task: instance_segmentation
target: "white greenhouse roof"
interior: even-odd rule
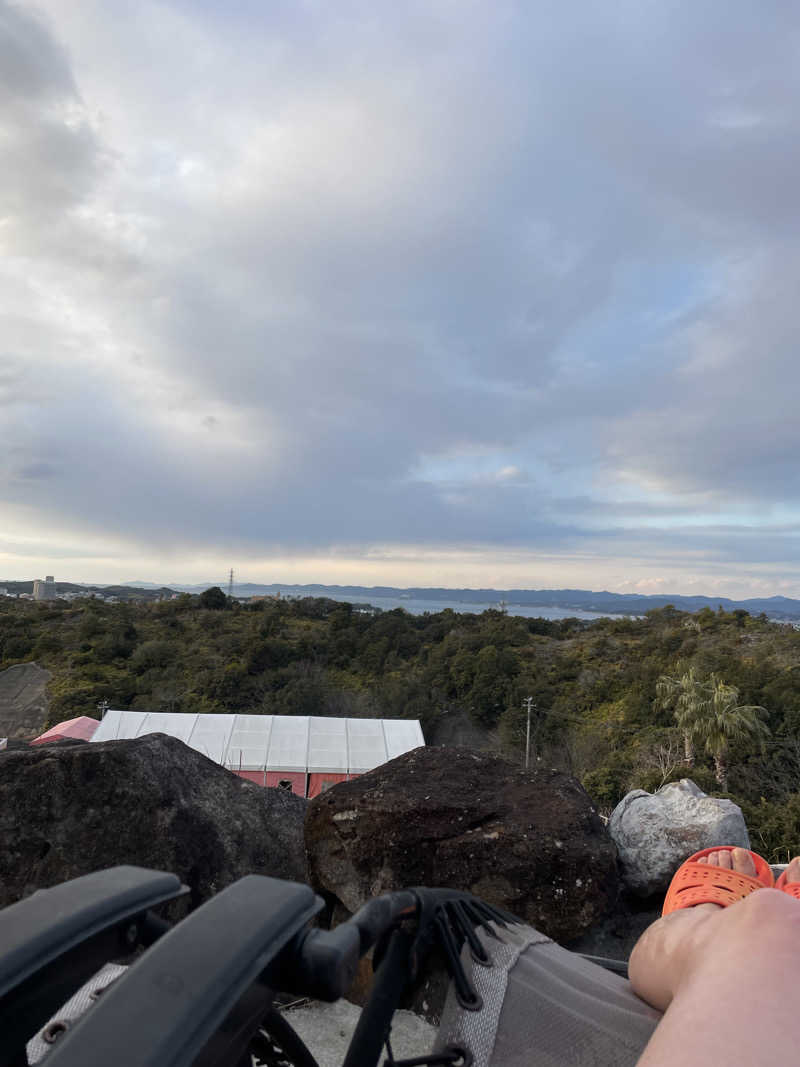
[[[218,763],[223,763],[226,755],[234,726],[236,716],[231,714],[208,715],[200,714],[195,716],[195,724],[187,742],[190,746]]]
[[[386,761],[391,760],[424,743],[422,737],[421,726],[417,720],[381,720],[383,726],[386,743]]]
[[[347,720],[343,718],[314,717],[309,720],[309,730],[307,764],[309,771],[313,773],[322,772],[330,772],[337,773],[343,765],[348,766]]]
[[[377,719],[349,719],[348,724],[348,743],[350,763],[353,772],[360,773],[370,769],[387,761],[384,721]]]
[[[178,738],[213,760],[233,770],[326,773],[363,773],[425,743],[419,720],[366,719],[292,716],[162,713],[109,710],[95,732],[92,742],[132,738],[155,732],[161,732]]]
[[[309,718],[305,716],[273,716],[272,721],[272,735],[266,759],[265,769],[275,771],[281,770],[303,772],[307,770],[307,757],[309,733]]]
[[[263,770],[270,744],[271,726],[271,717],[252,715],[235,715],[233,727],[223,759],[219,761],[232,769],[254,771]],[[213,720],[217,716],[210,714],[205,714],[200,717],[207,720]],[[213,728],[212,722],[209,728]]]

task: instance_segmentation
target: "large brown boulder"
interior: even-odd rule
[[[302,826],[307,802],[281,789],[267,789],[243,780],[176,739],[162,734],[150,734],[137,739],[73,745],[57,744],[0,752],[0,906],[5,906],[39,888],[116,864],[132,864],[174,872],[191,888],[191,904],[197,904],[249,872],[306,882]]]
[[[351,913],[379,892],[416,885],[443,886],[466,890],[507,909],[557,940],[578,937],[614,904],[617,893],[616,851],[586,792],[575,779],[554,770],[524,771],[497,757],[464,748],[418,748],[350,782],[339,784],[310,803],[304,831],[312,886],[338,900]]]

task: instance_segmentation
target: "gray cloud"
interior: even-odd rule
[[[791,531],[797,507],[794,306],[800,271],[793,247],[800,162],[793,11],[781,5],[647,6],[627,3],[570,14],[549,5],[338,5],[331,9],[143,4],[134,19],[119,7],[88,3],[69,15],[53,0],[39,13],[0,0],[0,97],[9,163],[0,170],[0,301],[5,329],[0,361],[0,485],[9,511],[163,552],[260,553],[407,545],[524,547],[532,551],[628,554],[745,566],[795,560]]]
[[[41,231],[45,227],[62,225],[64,214],[89,196],[97,171],[98,145],[87,119],[66,54],[42,21],[22,8],[4,3],[0,7],[0,112],[3,122],[3,165],[0,169],[0,209],[5,227],[10,227],[12,239],[16,228]]]
[[[19,6],[4,3],[0,11],[0,88],[6,100],[40,101],[59,100],[65,95],[76,97],[76,89],[68,59],[63,50],[43,23]]]

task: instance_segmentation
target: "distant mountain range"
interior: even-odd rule
[[[672,595],[661,594],[649,595],[573,589],[539,590],[509,589],[457,589],[438,587],[423,587],[405,588],[377,586],[370,587],[314,584],[303,585],[234,583],[234,595],[243,597],[259,595],[320,596],[335,599],[339,596],[351,596],[396,599],[415,599],[477,604],[496,605],[502,601],[509,605],[552,607],[610,614],[642,614],[649,610],[670,605],[685,612],[696,612],[708,607],[714,610],[721,606],[727,611],[742,609],[754,615],[765,613],[773,619],[800,620],[800,600],[779,596],[735,600],[723,597]],[[172,583],[169,588],[193,593],[203,591],[209,585]],[[150,583],[133,582],[125,584],[150,589],[161,588]]]

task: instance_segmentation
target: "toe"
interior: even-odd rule
[[[785,881],[789,884],[800,883],[800,857],[795,857],[790,862],[786,870],[786,876]]]
[[[730,853],[726,851],[711,851],[705,859],[709,866],[731,869],[731,864]]]
[[[716,850],[701,858],[698,862],[721,868],[752,877],[756,876],[756,868],[749,850],[738,848],[734,849]],[[798,868],[798,879],[800,882],[800,862]]]
[[[734,848],[729,854],[732,865],[732,869],[738,873],[752,877],[757,877],[757,872],[756,867],[751,854],[748,850],[741,848]]]

